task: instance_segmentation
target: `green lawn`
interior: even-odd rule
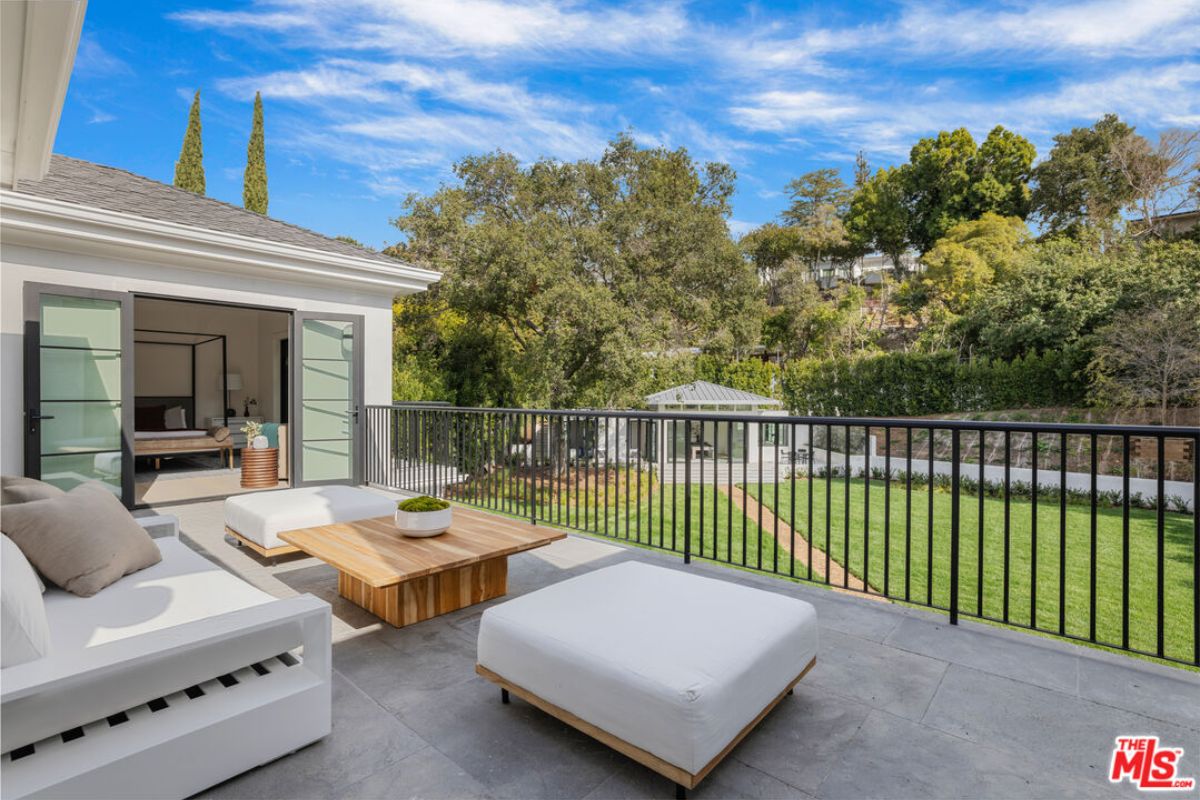
[[[928,491],[914,488],[911,495],[911,522],[907,527],[904,485],[892,484],[889,529],[885,545],[884,483],[870,483],[870,526],[865,528],[865,482],[850,481],[848,537],[844,479],[834,478],[830,485],[828,553],[889,598],[947,608],[949,604],[951,493],[933,492],[932,559],[929,543]],[[491,508],[528,519],[533,496],[539,520],[678,552],[684,549],[684,507],[690,496],[681,485],[653,485],[645,472],[639,490],[636,471],[630,474],[628,495],[614,483],[588,486],[588,493],[531,489],[497,474],[492,489],[501,500]],[[806,576],[806,569],[775,544],[771,531],[762,531],[736,507],[710,484],[691,487],[692,555],[787,575]],[[977,497],[960,494],[960,611],[1004,620],[1004,501],[998,498],[984,498],[982,538]],[[1193,658],[1193,517],[1167,512],[1164,533],[1164,654],[1187,662]],[[1153,653],[1157,646],[1157,536],[1155,512],[1133,509],[1130,515],[1128,646]],[[1122,643],[1122,514],[1120,508],[1097,509],[1096,640],[1118,646]],[[1089,638],[1090,506],[1068,504],[1066,512],[1065,633]],[[1037,629],[1054,633],[1059,627],[1059,506],[1057,500],[1039,500],[1037,540]],[[1013,498],[1010,507],[1008,558],[1008,619],[1017,624],[1031,625],[1032,502]],[[786,524],[792,520],[793,497],[789,481],[778,486],[764,485],[760,501]],[[826,550],[826,480],[815,478],[812,502],[813,544]],[[807,481],[800,479],[795,483],[796,549],[800,551],[809,528]],[[758,496],[757,486],[750,485],[750,495]],[[979,589],[982,552],[982,594]]]
[[[910,559],[906,560],[906,510],[903,484],[892,484],[889,534],[885,542],[885,499],[882,481],[870,482],[870,526],[865,526],[866,490],[863,480],[850,481],[848,538],[844,479],[834,478],[830,487],[828,552],[873,587],[896,599],[949,606],[951,493],[933,492],[933,558],[929,548],[928,491],[912,490]],[[1004,501],[998,498],[984,498],[982,534],[977,496],[960,495],[959,605],[961,612],[1002,619],[1004,614]],[[1167,656],[1189,661],[1193,656],[1193,516],[1167,512],[1164,527],[1164,651]],[[1155,652],[1157,629],[1157,533],[1155,512],[1133,509],[1130,516],[1129,551],[1129,647]],[[1099,508],[1096,523],[1096,639],[1118,645],[1122,642],[1122,509]],[[1066,508],[1065,633],[1088,638],[1090,625],[1091,506],[1069,504]],[[1057,500],[1039,500],[1037,519],[1037,628],[1057,633],[1059,624],[1060,511]],[[1031,624],[1032,552],[1032,501],[1013,499],[1010,505],[1008,619],[1021,624]],[[813,544],[826,547],[826,481],[817,477],[813,484]],[[790,482],[777,487],[764,485],[761,500],[769,508],[778,507],[780,519],[790,521],[793,497]],[[797,480],[795,488],[796,531],[802,534],[809,530],[807,481]],[[982,594],[979,588],[982,553]]]
[[[581,487],[573,493],[540,488],[536,491],[510,481],[507,475],[498,475],[489,486],[481,485],[476,499],[483,507],[524,518],[530,517],[530,497],[536,498],[538,520],[682,553],[685,545],[685,510],[688,494],[682,485],[651,485],[650,473],[644,472],[639,487],[636,470],[631,469],[629,475],[630,493],[621,492],[611,483],[606,494],[604,484],[589,483],[586,495]],[[761,534],[754,520],[746,519],[739,509],[731,504],[724,491],[715,493],[710,482],[702,488],[693,484],[690,490],[692,539],[689,546],[693,555],[770,571],[775,570],[787,575],[790,565],[788,552],[776,548],[771,531]],[[483,502],[492,497],[492,506]]]

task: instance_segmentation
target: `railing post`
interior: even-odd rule
[[[691,445],[691,420],[687,418],[684,422],[685,433],[684,442],[685,480],[684,505],[684,564],[690,564],[691,556],[691,457],[690,451]]]
[[[538,428],[536,415],[529,415],[530,448],[530,469],[528,479],[531,487],[528,494],[530,506],[530,525],[537,525],[537,493],[538,489],[537,472],[538,468],[537,457],[537,432]]]
[[[950,624],[958,625],[959,591],[960,497],[960,431],[957,427],[952,429],[952,491],[950,574],[950,593],[949,604]],[[932,473],[931,471],[929,491],[933,491]]]

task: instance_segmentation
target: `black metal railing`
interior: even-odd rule
[[[429,403],[367,407],[365,480],[372,485],[439,496],[487,510],[679,553],[686,562],[699,558],[945,611],[955,624],[960,614],[1193,665],[1200,664],[1200,525],[1196,512],[1200,467],[1200,428],[907,419],[838,418],[708,413],[457,408]]]

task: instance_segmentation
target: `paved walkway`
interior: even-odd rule
[[[808,541],[801,531],[794,531],[795,552],[792,552],[793,529],[783,519],[778,520],[768,507],[760,505],[744,488],[735,486],[731,496],[734,505],[744,513],[748,519],[758,522],[761,513],[761,530],[774,535],[779,546],[807,568],[809,554]],[[812,547],[813,575],[815,579],[824,580],[828,564],[829,584],[835,588],[846,588],[861,591],[864,585],[861,579],[852,573],[848,575],[842,565],[827,555],[824,550],[814,543]]]
[[[633,559],[801,598],[815,605],[821,627],[818,666],[692,794],[693,798],[1070,798],[1139,797],[1133,786],[1108,784],[1106,773],[1115,736],[1156,733],[1166,746],[1185,748],[1181,774],[1200,777],[1200,674],[1015,631],[966,622],[952,628],[942,615],[696,561],[685,568],[678,557],[575,534],[549,547],[510,558],[509,591],[513,597],[611,563]],[[337,595],[335,570],[301,554],[264,561],[224,539],[220,502],[177,506],[187,544],[272,594],[284,596],[310,591],[333,605],[333,733],[326,739],[203,793],[210,798],[665,798],[672,792],[669,782],[519,700],[503,706],[493,685],[474,674],[479,605],[402,629],[391,628]]]

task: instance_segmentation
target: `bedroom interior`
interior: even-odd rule
[[[192,301],[138,296],[134,303],[134,408],[135,503],[145,504],[198,499],[287,486],[287,425],[290,409],[288,355],[291,314],[284,311]],[[251,422],[261,424],[270,453],[253,453],[242,427]],[[262,455],[269,455],[278,468],[262,467]]]

